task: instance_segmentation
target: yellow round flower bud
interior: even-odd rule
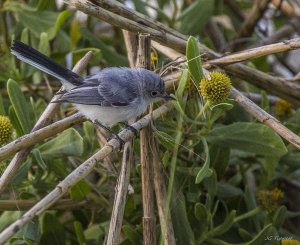
[[[276,103],[275,108],[275,113],[279,116],[291,116],[292,114],[292,104],[287,101],[283,99],[281,99]]]
[[[1,145],[7,142],[9,139],[12,133],[12,125],[8,117],[0,115],[0,145]]]
[[[226,74],[219,72],[211,72],[210,74],[210,78],[206,77],[202,78],[202,79],[200,83],[200,88],[201,94],[204,98],[206,100],[214,103],[218,103],[221,102],[227,98],[228,98],[231,90],[231,83],[229,78]]]

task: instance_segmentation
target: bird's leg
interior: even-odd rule
[[[131,131],[135,134],[136,138],[138,136],[138,132],[134,127],[130,125],[126,122],[121,122],[119,123],[123,124],[126,128],[127,129]]]
[[[120,148],[124,148],[123,147],[125,143],[124,140],[123,140],[108,127],[102,124],[97,120],[94,120],[93,123],[97,125],[111,133],[112,137],[111,137],[106,140],[108,141],[113,137],[117,139],[119,141],[120,147]]]

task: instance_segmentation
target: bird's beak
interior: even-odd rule
[[[161,97],[166,100],[176,100],[176,98],[170,95],[165,92],[164,95],[163,93]]]

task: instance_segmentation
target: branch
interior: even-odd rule
[[[123,153],[123,157],[120,174],[117,183],[115,190],[115,195],[112,213],[111,216],[109,228],[106,245],[112,245],[119,244],[120,233],[123,220],[125,206],[128,188],[130,177],[130,165],[133,156],[132,151],[132,143],[133,142],[129,141],[125,143]]]
[[[59,133],[74,125],[84,122],[86,120],[85,117],[78,113],[75,114],[69,117],[65,118],[50,125],[22,136],[14,141],[0,148],[0,161],[1,161],[15,153],[25,148],[30,147],[37,143],[42,141]],[[6,169],[5,171],[10,171],[10,164]],[[0,181],[0,186],[1,184],[2,178]]]
[[[242,107],[250,114],[260,121],[261,122],[265,124],[274,130],[275,132],[288,141],[299,149],[300,149],[300,137],[291,131],[282,124],[275,118],[266,112],[249,99],[246,97],[236,89],[232,87],[231,94],[231,98],[232,98]]]
[[[235,101],[254,117],[271,128],[283,138],[285,139],[295,146],[300,149],[300,137],[298,136],[283,125],[275,118],[266,112],[237,90],[232,87],[231,96]],[[176,72],[174,76],[166,84],[166,88],[170,88],[172,86],[177,86],[179,75],[180,77],[180,72]],[[174,51],[173,54],[169,48],[168,53],[170,58],[178,57],[178,52]],[[241,74],[245,74],[241,71],[238,71],[232,64],[226,67],[234,67],[233,72],[241,72]],[[257,77],[252,77],[253,80],[256,81],[259,79],[263,79],[265,77],[259,78],[257,74]],[[241,70],[249,68],[245,66],[239,65]],[[162,48],[160,49],[160,45],[156,45],[156,48],[158,48],[164,53],[164,49]],[[282,90],[286,84],[282,81]],[[280,81],[285,79],[276,78]],[[299,93],[299,91],[295,91],[295,93]],[[178,75],[177,80],[175,79]],[[176,83],[173,81],[177,81]]]
[[[105,6],[102,8],[94,4],[87,0],[83,1],[75,0],[66,0],[68,4],[89,15],[92,15],[113,25],[129,31],[136,32],[149,33],[152,39],[167,47],[172,48],[178,52],[184,54],[185,52],[187,38],[179,38],[176,31],[168,32],[160,31],[159,26],[155,29],[139,23],[146,23],[145,21],[149,18],[140,14],[136,20],[132,21],[129,16],[126,15],[120,16],[105,9]],[[235,73],[237,77],[266,90],[267,91],[285,99],[296,105],[300,105],[300,95],[291,94],[296,92],[296,90],[300,91],[300,85],[297,85],[287,79],[275,77],[241,64],[233,64],[222,67],[223,69],[229,73]],[[218,58],[222,55],[214,51],[199,43],[200,52],[203,53],[203,58]],[[252,78],[255,77],[255,80]]]
[[[153,132],[150,124],[148,125],[140,131],[140,144],[141,166],[142,195],[143,211],[143,245],[156,245],[156,238],[154,206],[154,193],[153,174],[152,161],[153,157],[152,150],[153,146],[152,144]],[[151,40],[149,34],[139,34],[139,45],[137,59],[137,67],[141,67],[149,70],[151,66],[150,57]],[[151,109],[149,110],[151,114]]]
[[[239,34],[238,32],[237,38],[250,37],[253,32],[256,25],[263,15],[267,8],[270,1],[271,0],[255,0],[248,16],[240,29]]]
[[[268,55],[283,52],[294,50],[300,48],[300,38],[296,38],[292,39],[273,44],[271,44],[255,48],[245,50],[215,59],[209,60],[205,64],[212,65],[224,65],[236,63]]]
[[[79,166],[62,181],[58,184],[54,190],[53,190],[33,207],[20,218],[0,233],[0,244],[2,244],[6,241],[25,225],[29,222],[35,217],[42,214],[45,211],[51,206],[60,198],[73,186],[79,181],[89,174],[94,168],[98,162],[113,152],[114,149],[119,148],[119,141],[115,139],[112,139],[100,150],[86,161]],[[153,111],[151,115],[149,114],[142,118],[130,126],[134,127],[138,131],[142,128],[149,124],[151,118],[156,119],[167,112],[171,108],[170,104],[166,104]],[[119,134],[119,137],[123,139],[126,142],[133,137],[133,132],[127,129],[123,129]]]

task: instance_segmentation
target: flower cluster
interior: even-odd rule
[[[4,144],[8,141],[11,136],[12,132],[12,125],[8,117],[0,115],[0,145]]]
[[[260,202],[262,208],[267,211],[270,212],[274,211],[279,207],[281,199],[283,198],[283,192],[279,189],[277,187],[271,190],[262,190],[258,192],[257,197]]]
[[[292,104],[283,99],[281,99],[276,103],[275,107],[275,111],[276,115],[281,116],[291,116],[292,112]]]
[[[228,98],[231,90],[231,83],[229,78],[226,74],[219,72],[211,72],[210,74],[210,78],[206,77],[203,78],[200,83],[200,89],[201,93],[205,100],[215,103],[219,103]]]

